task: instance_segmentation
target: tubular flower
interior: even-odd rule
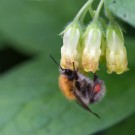
[[[84,35],[84,48],[82,56],[82,64],[85,71],[88,72],[90,71],[94,73],[95,72],[97,71],[95,70],[98,70],[99,61],[101,53],[101,48],[100,50],[102,36],[102,32],[98,24],[97,23],[93,23],[88,26]]]
[[[63,34],[64,32],[63,37],[63,46],[61,48],[61,59],[60,63],[61,67],[65,69],[65,68],[72,69],[73,69],[73,62],[75,66],[75,68],[77,68],[79,64],[78,59],[77,46],[78,48],[81,32],[81,28],[80,30],[79,24],[75,23],[71,23],[64,31]]]
[[[107,40],[107,48],[106,55],[107,65],[108,73],[116,72],[118,74],[124,73],[123,72],[128,70],[127,64],[128,66],[127,55],[126,50],[124,45],[124,41],[123,34],[119,26],[117,25],[112,26],[110,25],[107,30],[106,38]]]

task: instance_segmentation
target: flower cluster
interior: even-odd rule
[[[65,29],[63,33],[63,45],[61,49],[61,59],[60,64],[62,68],[74,69],[73,64],[74,62],[75,67],[81,71],[87,72],[91,72],[95,73],[99,68],[99,63],[104,61],[106,62],[107,70],[108,73],[117,72],[115,73],[120,74],[128,70],[128,66],[127,55],[126,50],[124,44],[124,39],[122,31],[119,25],[113,19],[113,23],[111,22],[108,24],[104,30],[102,24],[97,17],[97,15],[95,14],[96,17],[90,23],[85,29],[83,26],[80,22],[75,20],[76,21],[71,22]],[[99,3],[100,7],[102,6]]]

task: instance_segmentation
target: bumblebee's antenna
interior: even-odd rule
[[[63,69],[53,57],[52,55],[49,55],[50,57],[55,63],[57,65],[61,68],[62,71]]]
[[[76,80],[78,79],[77,70],[76,72],[74,61],[73,64],[74,76]]]

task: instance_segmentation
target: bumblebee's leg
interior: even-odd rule
[[[95,72],[93,78],[94,83],[97,82],[98,78],[98,77]]]
[[[93,80],[94,84],[92,88],[91,87],[90,96],[90,102],[92,100],[94,95],[95,95],[94,90],[96,84],[98,80],[98,77],[96,73],[94,73]]]

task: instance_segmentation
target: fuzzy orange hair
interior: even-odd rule
[[[61,90],[67,99],[72,100],[76,99],[75,98],[75,97],[72,92],[74,84],[74,81],[69,81],[67,77],[65,75],[61,74],[59,78],[59,86]]]

